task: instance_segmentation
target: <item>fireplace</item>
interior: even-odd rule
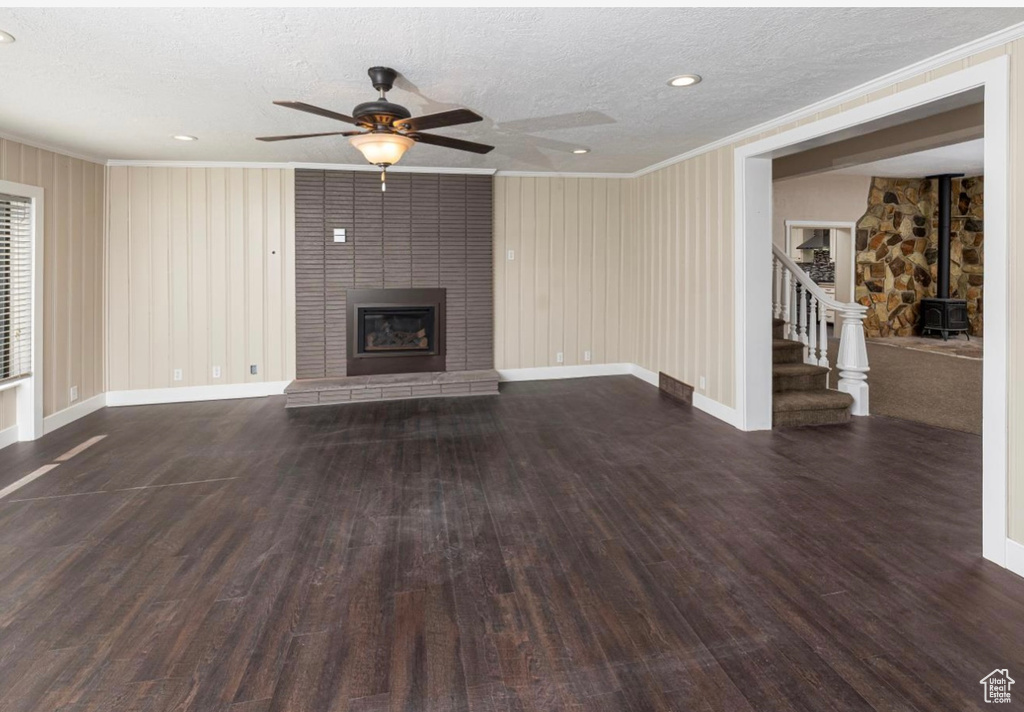
[[[938,181],[939,218],[938,233],[936,296],[931,298],[922,298],[920,304],[920,324],[922,335],[940,334],[946,341],[950,333],[956,334],[961,333],[968,334],[969,324],[966,300],[950,298],[951,205],[952,178],[960,177],[964,174],[942,174],[927,177]]]
[[[445,289],[352,289],[347,291],[349,335],[348,341],[347,370],[348,375],[368,375],[401,373],[436,372],[445,370],[444,333]]]

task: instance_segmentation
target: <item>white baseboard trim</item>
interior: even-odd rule
[[[1019,543],[1007,537],[1006,542],[1006,568],[1019,576],[1024,577],[1024,544]]]
[[[18,442],[18,427],[15,425],[0,431],[0,449],[2,449],[17,442]]]
[[[612,364],[593,364],[562,366],[507,369],[498,369],[499,379],[504,382],[521,381],[551,380],[616,375],[634,375],[635,364],[627,363],[614,363]]]
[[[48,434],[106,406],[106,393],[101,394],[75,404],[65,409],[44,418],[44,434]]]
[[[636,364],[627,364],[631,368],[630,373],[641,380],[646,382],[655,387],[659,387],[659,379],[658,374],[654,372]]]
[[[734,408],[722,404],[700,393],[694,392],[693,397],[693,406],[702,411],[738,429],[743,429],[739,412]]]
[[[613,364],[597,364],[510,369],[498,369],[500,380],[504,382],[547,380],[616,375],[632,375],[656,387],[659,383],[658,374],[635,363],[615,363]],[[695,391],[693,395],[693,406],[700,410],[737,428],[742,430],[740,414],[736,409],[722,404]]]
[[[114,391],[106,393],[106,405],[112,407],[189,402],[263,397],[282,394],[289,381],[276,381],[218,385]]]

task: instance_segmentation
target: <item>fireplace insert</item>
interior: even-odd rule
[[[445,294],[443,289],[361,289],[347,291],[349,332],[347,362],[348,375],[372,375],[390,373],[408,373],[445,370],[444,345],[444,316]]]

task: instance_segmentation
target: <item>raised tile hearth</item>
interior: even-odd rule
[[[294,407],[431,397],[442,397],[472,395],[496,395],[498,391],[498,372],[493,370],[485,370],[421,373],[388,374],[318,379],[306,379],[293,381],[285,390],[287,407]]]

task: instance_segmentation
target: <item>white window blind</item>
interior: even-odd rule
[[[0,194],[0,382],[25,376],[31,375],[31,348],[32,244],[31,203],[28,199]]]

